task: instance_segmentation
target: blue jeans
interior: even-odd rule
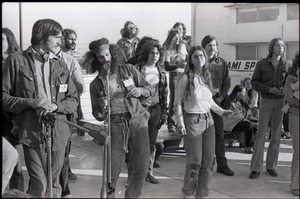
[[[150,154],[149,149],[148,124],[148,120],[145,119],[145,121],[140,123],[132,123],[130,118],[130,114],[120,114],[116,115],[112,115],[111,120],[111,174],[112,188],[115,189],[119,175],[121,172],[124,161],[125,153],[125,149],[127,145],[127,139],[130,150],[128,166],[128,185],[125,194],[125,198],[137,198],[141,195],[141,191],[148,171],[149,160]],[[126,138],[128,135],[128,139]]]
[[[168,128],[172,127],[170,126],[175,126],[175,122],[172,118],[174,114],[174,102],[176,93],[175,91],[177,87],[177,84],[179,79],[182,74],[183,73],[177,72],[169,72],[169,87],[170,97],[169,106],[168,123]]]
[[[151,114],[148,122],[148,126],[149,130],[148,130],[150,146],[150,156],[149,169],[149,173],[152,174],[153,174],[153,165],[155,160],[156,148],[156,144],[158,133],[158,126],[160,121],[162,110],[161,106],[158,104],[157,106],[153,108],[153,106],[148,108],[150,114]]]
[[[209,116],[202,114],[193,114],[185,113],[184,117],[184,121],[187,133],[187,136],[184,136],[184,144],[186,153],[187,161],[185,174],[184,179],[184,184],[182,190],[186,195],[194,195],[194,193],[196,197],[204,197],[208,196],[209,192],[208,186],[211,180],[213,173],[212,169],[215,150],[215,129],[213,123],[213,119],[210,113]]]
[[[40,198],[44,198],[47,193],[47,174],[46,176],[47,170],[47,155],[44,147],[29,147],[23,144],[25,163],[28,171],[29,177],[29,183],[27,193],[36,197]],[[65,148],[57,151],[52,151],[51,156],[52,178],[53,198],[61,198],[61,187],[59,182],[59,178],[64,160]]]

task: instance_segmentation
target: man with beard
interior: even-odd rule
[[[202,39],[201,45],[205,50],[209,59],[209,69],[211,73],[212,79],[211,77],[212,83],[212,92],[214,101],[220,106],[223,100],[227,97],[227,93],[230,87],[230,83],[229,70],[226,64],[224,59],[219,57],[218,49],[218,45],[217,41],[215,37],[211,35],[207,35]],[[228,167],[227,160],[225,156],[225,144],[224,135],[223,118],[212,111],[215,128],[216,137],[215,148],[215,152],[217,164],[217,172],[222,173],[229,176],[233,176],[234,172]]]
[[[77,35],[75,31],[71,29],[64,29],[64,33],[63,44],[61,47],[63,52],[64,52],[74,57],[74,51],[76,47],[76,45]]]
[[[85,56],[84,66],[87,66],[92,73],[98,72],[97,76],[90,84],[90,92],[93,116],[99,121],[103,121],[107,119],[107,96],[109,95],[111,130],[111,180],[112,192],[108,193],[110,198],[114,198],[117,181],[122,170],[122,166],[124,162],[125,153],[130,149],[128,168],[128,185],[125,192],[125,198],[138,198],[141,194],[142,187],[147,174],[150,155],[150,151],[148,131],[148,120],[150,116],[149,112],[142,106],[142,101],[147,99],[154,94],[154,88],[148,84],[141,73],[131,64],[125,64],[123,55],[116,45],[111,45],[105,37],[98,40],[92,41],[89,45],[89,50]],[[107,91],[107,75],[109,75],[109,91]],[[110,67],[110,73],[107,74],[106,66]]]
[[[124,25],[124,29],[123,27],[120,32],[122,37],[121,39],[117,41],[117,46],[121,49],[126,61],[135,56],[137,46],[140,40],[137,36],[139,32],[139,30],[136,25],[132,22],[131,21],[127,21]]]

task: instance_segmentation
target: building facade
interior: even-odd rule
[[[219,51],[221,57],[225,59],[230,67],[230,72],[232,87],[241,81],[244,77],[249,76],[251,77],[257,61],[267,56],[269,43],[273,38],[278,37],[285,41],[286,49],[285,58],[291,62],[295,54],[299,49],[299,3],[192,3],[192,18],[191,31],[194,44],[200,45],[203,37],[209,34],[214,36],[218,39]]]

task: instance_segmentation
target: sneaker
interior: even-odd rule
[[[85,134],[85,131],[81,130],[82,129],[77,129],[77,135],[82,136],[86,135]]]
[[[245,149],[245,153],[252,154],[253,152],[253,151],[252,147],[246,147]]]
[[[174,126],[170,126],[169,128],[168,126],[168,131],[171,132],[176,132],[176,127]]]
[[[275,177],[279,176],[278,175],[277,172],[273,169],[267,169],[267,173],[268,172],[270,176]]]
[[[72,198],[74,197],[70,194],[66,195],[61,197],[62,198]]]
[[[233,176],[235,174],[227,165],[223,165],[218,167],[217,168],[217,172],[220,173],[224,174],[228,176]]]
[[[191,198],[195,198],[195,196],[193,195],[189,195],[185,194],[182,190],[182,194],[184,199]]]
[[[154,161],[153,167],[156,168],[160,168],[162,166],[156,161]]]
[[[293,190],[291,191],[293,195],[298,196],[299,196],[299,189],[297,190]]]
[[[281,136],[282,138],[287,139],[291,139],[291,135],[290,132],[284,131],[282,131]]]
[[[159,182],[154,176],[149,173],[148,172],[146,179],[144,180],[148,181],[153,184],[158,184]]]
[[[256,171],[252,171],[249,176],[250,179],[255,179],[259,176],[260,172]]]
[[[68,179],[75,179],[73,180],[77,179],[77,175],[71,172],[69,172],[68,175]]]

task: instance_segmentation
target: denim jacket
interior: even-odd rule
[[[275,68],[271,62],[270,58],[264,58],[258,62],[253,73],[251,82],[253,87],[256,91],[260,93],[263,98],[271,98],[280,99],[284,98],[284,94],[280,95],[275,95],[271,93],[269,93],[269,89],[273,87],[279,88],[278,89],[283,86],[283,82],[286,75],[287,68],[287,64],[286,60],[282,59],[281,58],[280,63],[277,70]]]
[[[43,143],[41,135],[42,133],[42,123],[40,122],[35,110],[29,106],[29,100],[36,99],[38,98],[37,79],[36,71],[31,46],[28,49],[22,52],[13,54],[7,58],[2,70],[3,74],[2,96],[3,100],[3,107],[4,111],[11,112],[13,113],[13,126],[12,133],[18,137],[22,143],[30,147],[37,147]],[[74,83],[70,77],[68,68],[63,62],[55,59],[49,59],[50,71],[51,102],[56,104],[58,108],[56,112],[60,118],[66,119],[66,114],[70,114],[75,111],[78,104],[77,92]],[[70,136],[70,131],[68,125],[56,120],[52,133],[53,144],[52,149],[56,150],[64,148],[67,144],[67,140]],[[67,92],[60,92],[59,89],[61,84],[67,84]]]
[[[148,120],[150,116],[149,112],[142,106],[141,100],[145,99],[151,96],[154,91],[152,87],[148,84],[142,75],[133,65],[129,64],[122,64],[118,66],[120,67],[120,71],[121,79],[132,78],[134,82],[136,87],[142,87],[147,89],[150,91],[150,95],[145,97],[134,98],[134,97],[125,98],[125,102],[129,111],[131,116],[130,123],[130,127],[137,127],[143,125],[147,125]],[[99,75],[90,83],[90,93],[92,108],[92,113],[96,120],[102,121],[107,118],[103,118],[102,115],[103,105],[105,104],[103,100],[107,95],[106,87],[104,86],[104,82],[101,76]],[[126,89],[122,83],[121,88],[124,92],[124,96],[126,96]]]
[[[229,75],[229,71],[228,66],[225,62],[225,60],[219,57],[215,57],[211,60],[209,60],[209,71],[211,72],[211,76],[212,84],[213,89],[219,89],[219,92],[214,94],[214,96],[223,96],[223,98],[226,98],[228,90],[229,90],[231,81]]]
[[[162,108],[162,113],[164,114],[168,114],[168,96],[169,92],[168,87],[167,75],[165,69],[163,68],[159,65],[157,65],[157,67],[159,74],[159,90],[158,88],[159,100],[160,105]],[[141,71],[142,67],[140,64],[138,64],[134,66],[140,71]]]

